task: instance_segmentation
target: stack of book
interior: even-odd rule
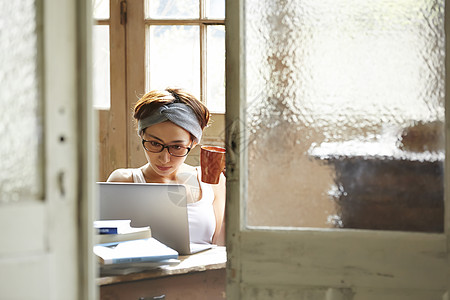
[[[148,238],[152,237],[150,227],[131,227],[131,220],[102,220],[94,222],[94,227],[96,231],[96,243],[100,244],[133,240]]]
[[[130,220],[103,220],[94,222],[94,227],[97,232],[96,236],[97,242],[94,248],[94,252],[98,258],[100,269],[102,275],[122,275],[142,271],[146,269],[158,267],[164,265],[169,265],[179,263],[178,256],[178,252],[160,242],[151,236],[151,231],[149,227],[132,227]]]

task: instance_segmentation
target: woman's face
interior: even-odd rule
[[[169,121],[167,121],[150,126],[145,129],[142,137],[144,140],[156,142],[165,145],[173,145],[185,147],[190,147],[192,142],[190,133],[177,125]],[[161,177],[169,178],[175,176],[178,169],[184,162],[187,156],[182,157],[178,157],[170,155],[166,147],[162,152],[154,153],[144,150],[148,162],[151,168],[152,174]]]

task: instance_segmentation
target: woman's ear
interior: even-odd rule
[[[142,140],[144,137],[144,133],[146,128],[142,129],[144,130],[139,131],[138,129],[137,134]]]
[[[199,142],[191,133],[190,137],[191,135],[191,149],[194,149],[199,143]]]

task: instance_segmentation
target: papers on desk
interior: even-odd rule
[[[132,263],[128,263],[109,265],[101,265],[100,270],[100,275],[103,276],[126,275],[134,273],[143,272],[162,267],[178,265],[181,261],[177,259],[170,259],[166,260],[157,262],[146,262]]]
[[[178,259],[178,252],[153,238],[146,238],[148,239],[143,239],[105,244],[99,244],[94,247],[94,253],[98,256],[99,260],[102,265],[108,265],[143,262],[150,262],[157,263],[173,259]]]
[[[137,228],[130,226],[131,220],[103,220],[94,222],[94,227],[97,232],[96,237],[96,244],[93,250],[99,261],[101,274],[122,275],[167,265],[171,265],[179,263],[178,256],[178,252],[155,239],[151,237],[151,231],[149,227],[139,227]]]

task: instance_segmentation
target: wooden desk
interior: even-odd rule
[[[226,273],[226,251],[225,247],[215,247],[215,248],[189,256],[180,256],[180,263],[175,265],[160,267],[156,269],[145,270],[135,273],[124,275],[108,276],[104,276],[97,278],[97,283],[100,288],[100,299],[105,300],[119,299],[136,300],[143,299],[147,300],[154,299],[165,299],[157,297],[165,294],[166,299],[196,299],[203,300],[225,299]]]

